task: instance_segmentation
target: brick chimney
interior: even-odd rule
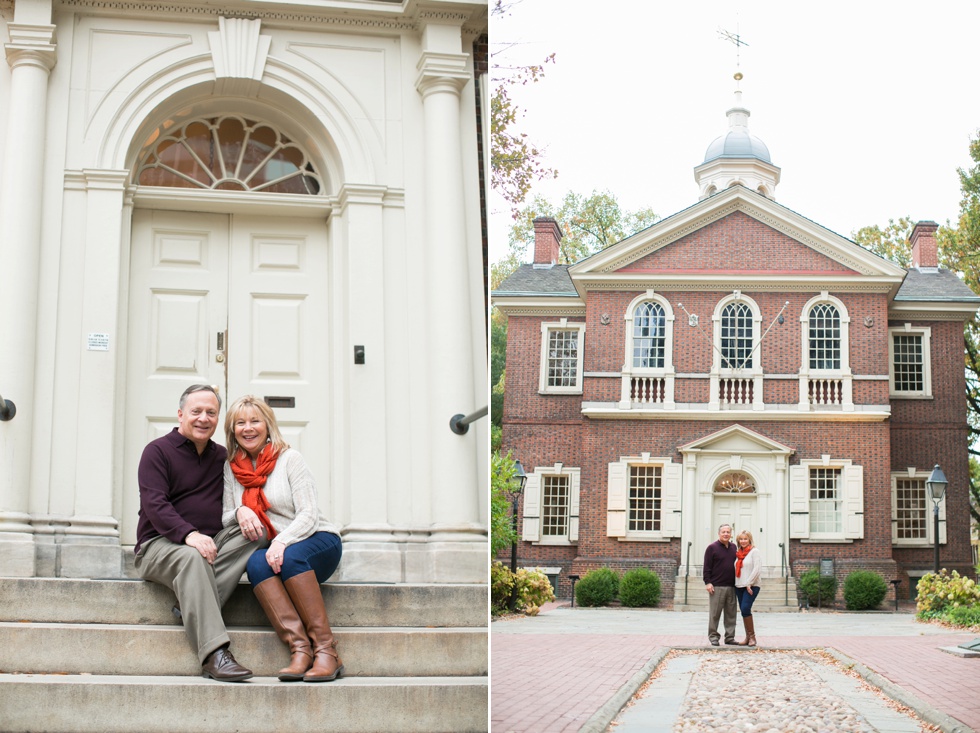
[[[549,266],[557,263],[559,256],[559,244],[562,234],[556,219],[549,217],[541,217],[533,220],[535,241],[534,246],[534,254],[533,265],[538,266]]]
[[[916,224],[910,238],[912,246],[912,265],[917,268],[938,268],[938,254],[935,233],[938,228],[938,224],[932,221],[921,221]]]

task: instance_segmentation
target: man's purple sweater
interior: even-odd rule
[[[729,542],[727,547],[718,539],[709,545],[705,551],[703,571],[703,577],[704,583],[719,587],[734,587],[736,578],[734,564],[736,560],[736,554],[737,550],[734,542]]]
[[[227,453],[225,448],[209,440],[202,454],[198,455],[196,445],[173,428],[172,432],[149,443],[144,450],[138,469],[140,508],[135,551],[139,552],[141,546],[152,538],[162,536],[177,544],[182,544],[187,535],[194,531],[214,537],[221,529],[223,482],[223,468]]]

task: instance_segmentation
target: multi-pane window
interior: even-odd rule
[[[629,476],[629,500],[628,527],[629,531],[660,531],[662,516],[662,466],[638,465],[631,465]]]
[[[734,302],[729,304],[724,308],[721,318],[721,349],[722,367],[735,369],[746,368],[751,368],[753,364],[753,314],[748,305],[742,302]]]
[[[834,305],[827,303],[819,303],[812,308],[809,315],[809,369],[841,370],[841,320],[839,311]]]
[[[570,483],[568,475],[544,475],[542,479],[541,532],[543,537],[560,537],[568,534]]]
[[[665,349],[666,345],[665,330],[665,313],[663,308],[660,304],[652,302],[640,303],[634,312],[633,323],[633,366],[637,368],[663,369],[665,364]]]
[[[555,329],[548,332],[546,376],[546,383],[548,387],[574,387],[578,385],[579,342],[579,330],[561,330]]]
[[[893,334],[893,368],[894,390],[898,392],[921,392],[925,391],[923,338],[921,334]]]
[[[841,468],[823,468],[811,467],[809,473],[809,504],[810,532],[816,534],[827,534],[838,533],[842,531]]]
[[[899,540],[927,540],[928,522],[925,479],[901,478],[896,480],[895,509],[896,530],[895,537]]]

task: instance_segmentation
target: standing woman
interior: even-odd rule
[[[737,547],[735,566],[735,590],[739,607],[746,633],[746,640],[738,643],[739,645],[756,646],[756,640],[752,610],[752,606],[758,596],[760,589],[759,582],[761,575],[762,565],[760,554],[754,545],[751,532],[744,530],[737,535],[736,541]]]
[[[225,425],[228,460],[224,470],[223,525],[239,524],[245,537],[251,540],[268,539],[247,561],[246,571],[256,596],[279,637],[290,648],[291,664],[277,673],[281,681],[325,682],[336,679],[344,670],[326,612],[320,586],[337,568],[342,554],[341,540],[338,529],[324,518],[318,510],[314,479],[303,457],[284,441],[272,411],[265,402],[254,396],[244,396],[228,408]]]

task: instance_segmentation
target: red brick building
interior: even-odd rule
[[[901,597],[933,563],[933,508],[924,481],[937,463],[950,481],[940,512],[941,565],[969,572],[971,563],[963,325],[975,313],[980,301],[953,273],[938,268],[934,222],[919,222],[912,236],[914,266],[907,271],[774,201],[779,175],[763,143],[747,131],[748,112],[738,104],[729,113],[730,130],[712,144],[696,172],[701,201],[573,266],[557,264],[560,227],[550,218],[535,221],[535,262],[522,266],[493,293],[493,303],[509,317],[502,446],[522,462],[529,477],[521,502],[519,565],[547,567],[562,596],[569,596],[569,577],[597,567],[649,567],[660,573],[668,602],[677,577],[699,577],[703,551],[723,521],[752,531],[773,577],[788,567],[794,576],[824,558],[833,558],[839,579],[858,568],[901,580]]]

